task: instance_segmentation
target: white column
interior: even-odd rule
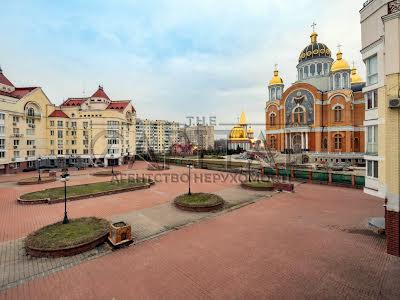
[[[288,147],[288,136],[285,132],[284,134],[284,149],[287,149]]]
[[[305,133],[301,132],[301,149],[304,149],[304,134]]]
[[[309,149],[308,141],[308,137],[309,133],[307,131],[305,134],[305,149]]]

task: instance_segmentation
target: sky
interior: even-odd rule
[[[184,123],[187,116],[209,117],[214,115],[219,123],[235,123],[242,110],[246,113],[248,121],[254,123],[264,123],[264,110],[267,97],[267,86],[276,63],[287,88],[296,80],[297,59],[302,49],[310,43],[311,23],[316,22],[320,42],[326,43],[333,53],[337,53],[337,45],[341,43],[345,59],[350,63],[354,61],[360,73],[365,75],[360,53],[361,46],[359,12],[365,0],[312,1],[248,0],[150,0],[146,1],[126,0],[67,1],[43,0],[2,0],[2,16],[0,20],[2,31],[2,40],[0,48],[0,65],[5,75],[17,86],[40,86],[53,103],[59,104],[68,97],[91,96],[100,83],[112,100],[131,99],[139,118],[172,120]]]

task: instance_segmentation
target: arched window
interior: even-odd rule
[[[271,113],[270,116],[270,125],[272,126],[276,125],[276,115],[275,113]]]
[[[347,73],[343,73],[343,88],[348,88],[349,86],[349,82],[348,75]]]
[[[306,66],[304,68],[304,75],[306,79],[309,75],[309,68],[310,67]]]
[[[35,116],[35,112],[33,108],[29,107],[31,108],[28,108],[27,115],[31,117],[34,117]]]
[[[337,73],[336,75],[335,73],[334,82],[334,89],[339,89],[341,88],[340,83],[340,79],[341,77],[339,73]]]
[[[282,89],[281,88],[277,88],[277,98],[276,96],[277,100],[280,100],[282,97]]]
[[[343,108],[341,106],[337,105],[338,106],[334,107],[334,121],[337,122],[342,122],[342,114]]]
[[[324,75],[328,75],[329,73],[328,63],[324,63]]]
[[[294,110],[293,115],[293,122],[296,123],[301,124],[305,123],[305,112],[303,108],[302,107],[298,107]]]
[[[334,137],[334,142],[335,150],[341,150],[342,148],[342,136],[340,134],[336,134]]]
[[[327,144],[327,140],[325,137],[322,142],[322,150],[326,151],[328,146]]]
[[[276,138],[275,136],[271,136],[270,139],[270,148],[272,149],[276,149]]]
[[[317,73],[318,75],[322,75],[322,63],[318,63],[317,66]]]
[[[310,76],[315,76],[316,74],[315,73],[316,69],[315,64],[312,64],[310,67]]]
[[[271,91],[271,99],[272,101],[276,100],[276,97],[275,88],[272,88]]]

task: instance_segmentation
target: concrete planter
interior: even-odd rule
[[[114,248],[117,248],[131,244],[133,242],[132,238],[131,229],[131,225],[121,221],[122,222],[118,222],[110,224],[110,228],[108,240],[112,244]]]
[[[275,185],[273,184],[270,186],[262,186],[258,187],[249,185],[245,182],[242,182],[241,185],[242,188],[250,190],[259,191],[273,191],[275,189]]]

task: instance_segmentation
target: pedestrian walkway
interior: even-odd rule
[[[276,192],[253,192],[239,188],[241,187],[234,187],[215,192],[226,200],[226,204],[224,210],[214,213],[199,213],[187,212],[179,210],[170,202],[158,205],[152,207],[112,216],[109,221],[124,221],[132,225],[134,240],[135,244],[153,237],[195,222],[221,214],[235,207],[270,197]],[[91,251],[70,257],[60,258],[34,258],[27,255],[24,248],[24,238],[0,243],[0,291],[17,285],[40,276],[44,276],[70,267],[92,259],[97,258],[112,252],[112,249],[106,244],[99,247]]]

